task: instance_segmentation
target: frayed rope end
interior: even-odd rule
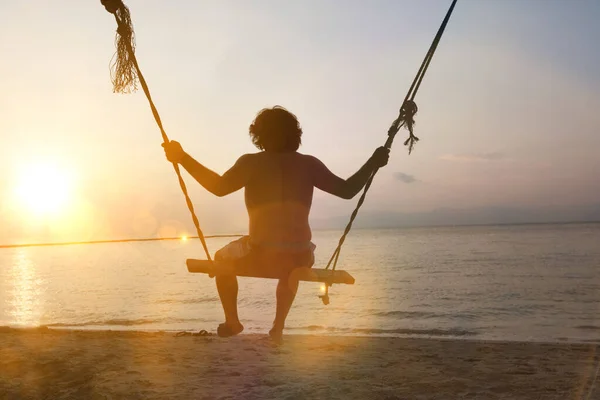
[[[411,131],[409,138],[404,142],[405,147],[406,146],[408,145],[408,151],[409,155],[410,155],[417,141],[418,143],[419,139],[419,138],[413,135]]]
[[[135,39],[132,21],[128,7],[120,0],[101,0],[102,5],[106,8],[107,11],[114,15],[118,25],[115,40],[116,52],[111,61],[111,78],[113,85],[113,92],[118,93],[131,93],[137,91],[137,83],[138,77],[134,52],[135,52]]]

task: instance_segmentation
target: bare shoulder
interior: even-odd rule
[[[298,153],[303,163],[309,167],[318,167],[324,164],[316,157],[312,155]]]
[[[304,162],[312,164],[316,162],[319,162],[318,158],[312,155],[306,154],[301,153],[297,152],[298,157]]]
[[[242,155],[238,158],[237,163],[240,164],[248,165],[251,163],[255,162],[255,161],[260,155],[260,153],[247,153]]]

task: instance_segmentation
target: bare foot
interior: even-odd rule
[[[225,323],[220,324],[217,329],[217,333],[219,337],[228,337],[237,335],[240,333],[244,330],[244,326],[240,323],[239,322],[231,327],[229,324]]]
[[[273,328],[269,331],[269,335],[272,341],[276,344],[282,344],[283,342],[283,330]]]

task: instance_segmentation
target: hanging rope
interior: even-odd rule
[[[138,79],[148,100],[152,113],[161,133],[164,143],[168,143],[169,139],[164,129],[158,112],[153,102],[147,85],[136,59],[135,52],[135,39],[132,21],[129,10],[121,0],[101,0],[102,4],[108,12],[114,15],[117,23],[117,33],[115,39],[117,50],[111,66],[111,76],[113,84],[113,90],[117,93],[130,93],[137,90],[137,81]],[[183,193],[195,227],[197,235],[201,242],[208,260],[212,260],[210,254],[196,215],[178,164],[173,162],[174,169],[177,175],[180,186]]]
[[[406,127],[410,135],[403,144],[408,147],[409,156],[419,138],[415,136],[413,132],[414,122],[414,116],[417,112],[418,108],[414,100],[422,81],[452,13],[456,4],[457,0],[453,1],[434,39],[406,96],[400,109],[398,117],[393,122],[388,131],[388,137],[384,146],[390,150],[395,136],[402,127]],[[327,264],[325,269],[332,267],[333,272],[336,268],[342,246],[365,199],[366,195],[379,168],[377,168],[371,175],[366,183],[360,198],[340,239],[337,246]],[[325,284],[325,290],[324,294],[319,296],[325,305],[329,304],[329,298],[328,289],[333,283],[329,282]]]

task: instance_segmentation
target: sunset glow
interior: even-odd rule
[[[414,132],[421,140],[410,157],[402,144],[409,132],[398,131],[388,165],[379,172],[355,223],[364,227],[600,220],[598,169],[600,86],[598,52],[588,51],[600,31],[596,19],[600,2],[552,2],[541,17],[538,2],[470,2],[461,1],[415,99],[419,108]],[[168,134],[202,165],[222,175],[242,154],[256,152],[247,130],[259,110],[279,104],[296,114],[303,129],[301,153],[316,157],[342,179],[353,175],[385,140],[387,131],[451,2],[355,2],[342,8],[335,2],[258,2],[158,2],[130,4],[137,42],[144,49],[139,61]],[[110,65],[115,52],[113,20],[97,2],[63,1],[69,13],[57,13],[54,2],[0,2],[0,38],[11,38],[19,31],[19,47],[6,40],[0,69],[2,145],[0,151],[0,242],[54,240],[53,231],[77,240],[80,233],[97,239],[135,237],[189,238],[197,236],[177,180],[160,144],[162,140],[143,91],[124,96],[113,94]],[[223,198],[211,195],[184,170],[182,176],[205,234],[247,232],[248,218],[242,189]],[[347,201],[315,189],[310,216],[312,230],[342,230],[359,198]],[[564,128],[553,121],[553,115],[569,115],[569,145],[565,144]],[[569,36],[556,29],[558,20],[568,24]],[[397,14],[408,16],[398,25]],[[165,30],[146,29],[153,26],[166,26]],[[22,32],[22,21],[28,21],[27,30]],[[66,37],[64,32],[83,32]]]
[[[17,170],[15,190],[15,197],[17,208],[25,217],[55,217],[65,211],[73,196],[73,178],[70,172],[50,162],[38,162],[40,163],[29,164]]]

